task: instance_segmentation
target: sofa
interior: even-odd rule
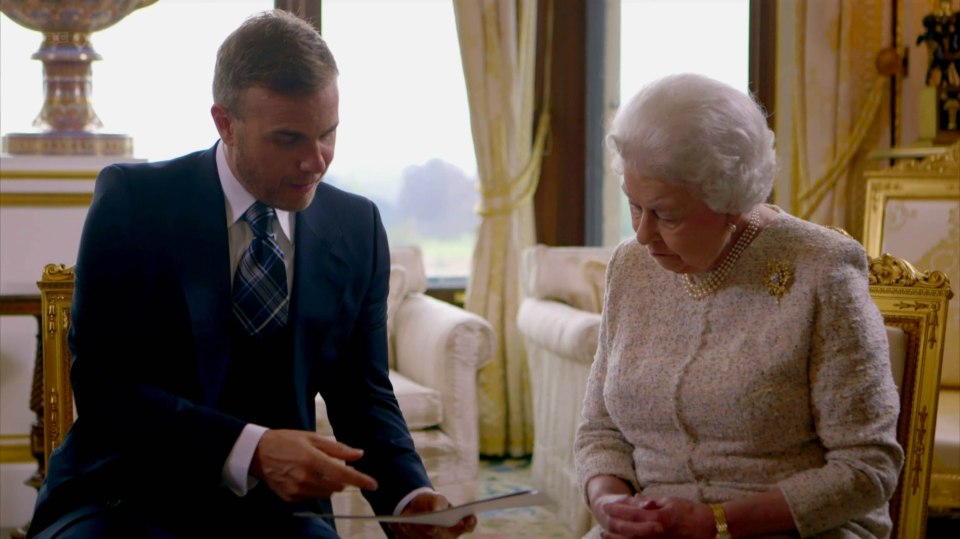
[[[391,247],[390,291],[388,298],[388,330],[390,357],[390,379],[417,450],[423,460],[432,484],[455,504],[473,499],[479,463],[477,388],[477,371],[492,358],[496,345],[496,338],[491,324],[481,317],[451,304],[426,295],[427,282],[421,249],[416,246]],[[351,488],[333,496],[334,511],[338,514],[371,514],[371,510],[358,489]],[[372,521],[337,520],[338,531],[344,537],[384,537],[380,527]],[[323,399],[318,395],[315,400],[318,432],[332,436]]]

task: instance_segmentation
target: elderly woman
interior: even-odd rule
[[[747,95],[716,81],[692,73],[666,77],[645,87],[617,114],[608,138],[629,204],[636,237],[619,245],[609,262],[600,341],[589,380],[575,447],[577,470],[584,495],[599,525],[587,537],[685,537],[696,538],[764,536],[887,537],[892,529],[887,504],[895,488],[904,453],[895,439],[899,403],[889,364],[887,341],[882,319],[869,294],[865,252],[858,243],[833,230],[803,221],[765,202],[771,192],[775,173],[774,139],[760,107]]]

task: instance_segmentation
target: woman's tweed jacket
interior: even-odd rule
[[[607,285],[599,345],[587,387],[582,422],[577,433],[575,456],[581,488],[595,475],[612,474],[630,481],[635,489],[650,497],[675,496],[707,503],[724,501],[777,487],[783,491],[801,536],[846,537],[886,537],[891,529],[887,503],[894,490],[904,455],[895,438],[899,403],[889,364],[887,339],[882,319],[869,294],[865,253],[861,245],[835,231],[797,219],[775,208],[779,213],[745,251],[718,292],[698,301],[687,296],[680,276],[660,267],[635,240],[626,241],[617,248],[607,268]],[[793,271],[793,281],[779,302],[765,283],[772,278],[771,263]]]

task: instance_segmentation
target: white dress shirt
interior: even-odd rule
[[[249,225],[239,219],[256,200],[239,182],[232,172],[227,162],[223,143],[219,142],[216,151],[216,160],[219,178],[224,195],[228,232],[231,275],[232,280],[242,256],[253,239],[253,233]],[[257,483],[257,479],[249,474],[249,469],[252,458],[260,439],[267,429],[259,425],[248,423],[242,431],[224,464],[222,476],[225,483],[237,496],[243,496]],[[275,208],[276,216],[271,225],[284,256],[288,291],[292,291],[294,246],[293,242],[294,224],[293,213]]]

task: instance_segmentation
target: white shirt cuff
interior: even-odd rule
[[[400,500],[395,509],[393,515],[396,516],[400,515],[409,503],[418,495],[422,493],[427,492],[436,493],[436,491],[429,487],[420,487],[408,493],[405,497]]]
[[[258,484],[258,479],[249,474],[249,470],[252,459],[261,437],[269,429],[248,422],[243,428],[225,462],[222,471],[222,477],[226,485],[238,496],[245,496],[249,490]]]

